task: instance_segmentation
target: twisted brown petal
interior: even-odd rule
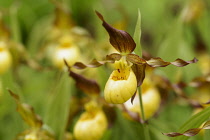
[[[205,129],[210,129],[210,121],[207,121],[203,126],[202,128]]]
[[[116,53],[112,53],[112,54],[106,56],[106,60],[110,60],[119,61],[122,56],[120,54]]]
[[[128,61],[129,61],[133,63],[133,64],[137,64],[140,65],[147,63],[146,62],[142,57],[141,59],[138,55],[134,54],[130,54],[126,55],[127,62]]]
[[[117,60],[121,60],[120,59],[122,56],[121,55],[116,53],[112,53],[112,54],[106,56],[105,60],[101,61],[96,61],[98,60],[94,59],[88,64],[85,64],[81,62],[76,62],[72,67],[76,68],[77,69],[85,69],[87,67],[93,68],[102,66],[103,65],[107,63],[113,63]]]
[[[179,59],[177,59],[173,62],[170,63],[178,67],[182,67],[192,63],[196,63],[198,61],[195,57],[194,59],[189,61],[185,61],[181,59],[177,58]]]
[[[146,65],[144,64],[140,65],[134,64],[132,65],[132,69],[136,76],[137,82],[137,86],[140,86],[142,84],[145,77],[145,71]]]
[[[196,63],[198,61],[195,57],[194,59],[189,61],[185,61],[181,59],[177,58],[179,59],[177,59],[173,62],[167,62],[163,60],[159,57],[155,57],[157,58],[151,58],[150,60],[146,61],[149,66],[154,67],[163,67],[167,66],[171,64],[176,66],[178,67],[182,67],[192,63]]]
[[[97,67],[101,67],[100,66],[105,64],[106,63],[114,63],[114,60],[110,60],[98,61],[95,59],[93,59],[89,64],[85,64],[81,62],[76,62],[72,67],[76,68],[77,69],[85,69],[87,67],[93,68]]]
[[[195,135],[199,133],[201,129],[202,128],[193,128],[195,129],[190,129],[186,131],[183,133],[172,132],[170,133],[162,133],[165,135],[171,137],[176,137],[182,135],[190,137]]]
[[[103,24],[102,24],[106,30],[109,34],[110,38],[110,42],[112,45],[118,52],[127,54],[131,53],[135,49],[136,45],[132,37],[126,32],[125,31],[116,29],[110,25],[105,21],[103,17],[100,13],[96,11],[97,16],[102,20]]]
[[[100,91],[100,88],[98,84],[95,80],[91,80],[86,78],[81,75],[75,73],[70,70],[69,69],[69,74],[76,82],[76,86],[80,89],[85,93],[89,95],[99,95]]]
[[[170,64],[170,62],[166,62],[161,59],[160,57],[155,57],[157,58],[151,58],[150,60],[146,61],[149,66],[154,67],[164,67]]]
[[[186,131],[183,133],[172,132],[168,133],[161,133],[163,134],[170,137],[176,137],[182,135],[190,137],[195,135],[199,133],[202,129],[210,129],[210,121],[208,121],[201,127],[203,128],[196,128],[190,129]]]

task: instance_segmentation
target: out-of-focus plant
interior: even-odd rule
[[[78,47],[74,44],[72,40],[72,36],[68,35],[61,37],[59,41],[59,44],[54,51],[55,52],[51,55],[53,56],[52,61],[55,66],[60,69],[63,69],[65,64],[64,63],[63,61],[64,59],[69,63],[67,64],[72,65],[78,60],[80,52]]]
[[[18,95],[13,93],[13,92],[9,90],[10,94],[14,99],[17,105],[17,111],[21,116],[24,121],[30,126],[30,128],[19,134],[16,138],[16,140],[54,140],[54,138],[53,134],[49,130],[45,129],[44,125],[40,117],[41,116],[36,115],[33,108],[29,105],[21,102]]]
[[[65,64],[64,65],[63,59],[67,60],[69,65],[72,65],[77,61],[84,59],[84,58],[79,56],[81,56],[81,48],[89,44],[92,40],[87,30],[76,25],[72,18],[70,13],[67,7],[66,7],[62,4],[58,2],[54,1],[54,5],[56,6],[54,11],[55,15],[54,20],[51,26],[46,33],[46,36],[43,41],[42,46],[39,51],[39,56],[38,54],[36,58],[41,59],[46,57],[53,63],[51,64],[60,69],[63,69]]]
[[[182,13],[181,18],[182,16],[182,20],[186,23],[191,23],[195,21],[202,15],[205,5],[204,6],[204,1],[202,0],[190,0],[186,5],[183,10]]]
[[[77,74],[72,71],[71,72],[70,66],[69,66],[67,61],[65,59],[65,62],[68,68],[69,74],[76,82],[76,84],[77,88],[81,89],[87,96],[88,100],[84,106],[85,110],[86,111],[81,114],[74,127],[73,134],[76,140],[99,140],[104,134],[108,126],[108,121],[106,116],[104,112],[102,107],[103,105],[104,104],[100,103],[100,90],[99,86],[96,81],[92,80],[86,78],[81,75]]]
[[[94,101],[91,101],[86,104],[85,105],[85,112],[83,112],[78,120],[75,125],[74,130],[74,135],[77,140],[99,140],[103,135],[108,126],[107,119],[105,115],[100,106]]]

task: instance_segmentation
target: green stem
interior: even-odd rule
[[[19,22],[17,17],[19,16],[17,16],[19,5],[19,4],[16,0],[10,8],[10,22],[12,31],[13,39],[14,41],[19,43],[20,41],[21,43],[21,39],[19,26]]]
[[[147,124],[145,122],[146,119],[145,118],[144,110],[142,96],[141,92],[141,88],[140,85],[138,90],[139,92],[140,109],[141,109],[141,117],[143,121],[143,125],[144,129],[145,140],[150,140],[149,128]]]

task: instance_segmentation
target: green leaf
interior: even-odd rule
[[[194,115],[187,121],[185,122],[187,123],[183,124],[179,130],[179,132],[184,132],[189,129],[193,128],[197,128],[198,127],[209,118],[210,111],[210,107],[207,108],[198,113]],[[175,140],[186,140],[190,137],[183,136],[181,136],[174,139]]]
[[[143,128],[142,124],[138,122],[134,122],[130,121],[123,117],[122,112],[121,114],[120,110],[117,110],[117,119],[112,129],[111,139],[114,140],[129,140],[127,139],[133,140],[140,139],[144,140],[145,139],[144,134]]]
[[[141,14],[139,8],[138,11],[138,17],[135,29],[134,33],[134,37],[133,37],[136,44],[136,49],[134,51],[135,53],[141,57],[142,57],[142,50],[140,42],[141,34]]]
[[[68,73],[60,73],[59,76],[57,80],[55,80],[55,87],[52,88],[52,93],[49,95],[51,95],[49,98],[48,110],[45,115],[46,115],[46,117],[45,121],[54,131],[58,140],[63,140],[63,136],[66,128],[67,121],[70,108],[70,96],[72,91],[71,88],[71,82],[72,82],[68,75]]]

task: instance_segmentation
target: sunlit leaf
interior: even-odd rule
[[[106,30],[109,34],[110,38],[110,42],[112,45],[118,52],[128,54],[134,51],[134,50],[136,46],[136,45],[132,37],[126,32],[125,31],[116,29],[110,25],[105,21],[103,17],[100,13],[96,11],[97,16],[102,20],[103,24],[102,24]]]
[[[141,42],[141,14],[139,8],[138,11],[138,17],[135,29],[134,36],[134,38],[133,36],[135,43],[136,41],[136,47],[134,52],[141,57],[142,57],[142,50],[140,40]]]

